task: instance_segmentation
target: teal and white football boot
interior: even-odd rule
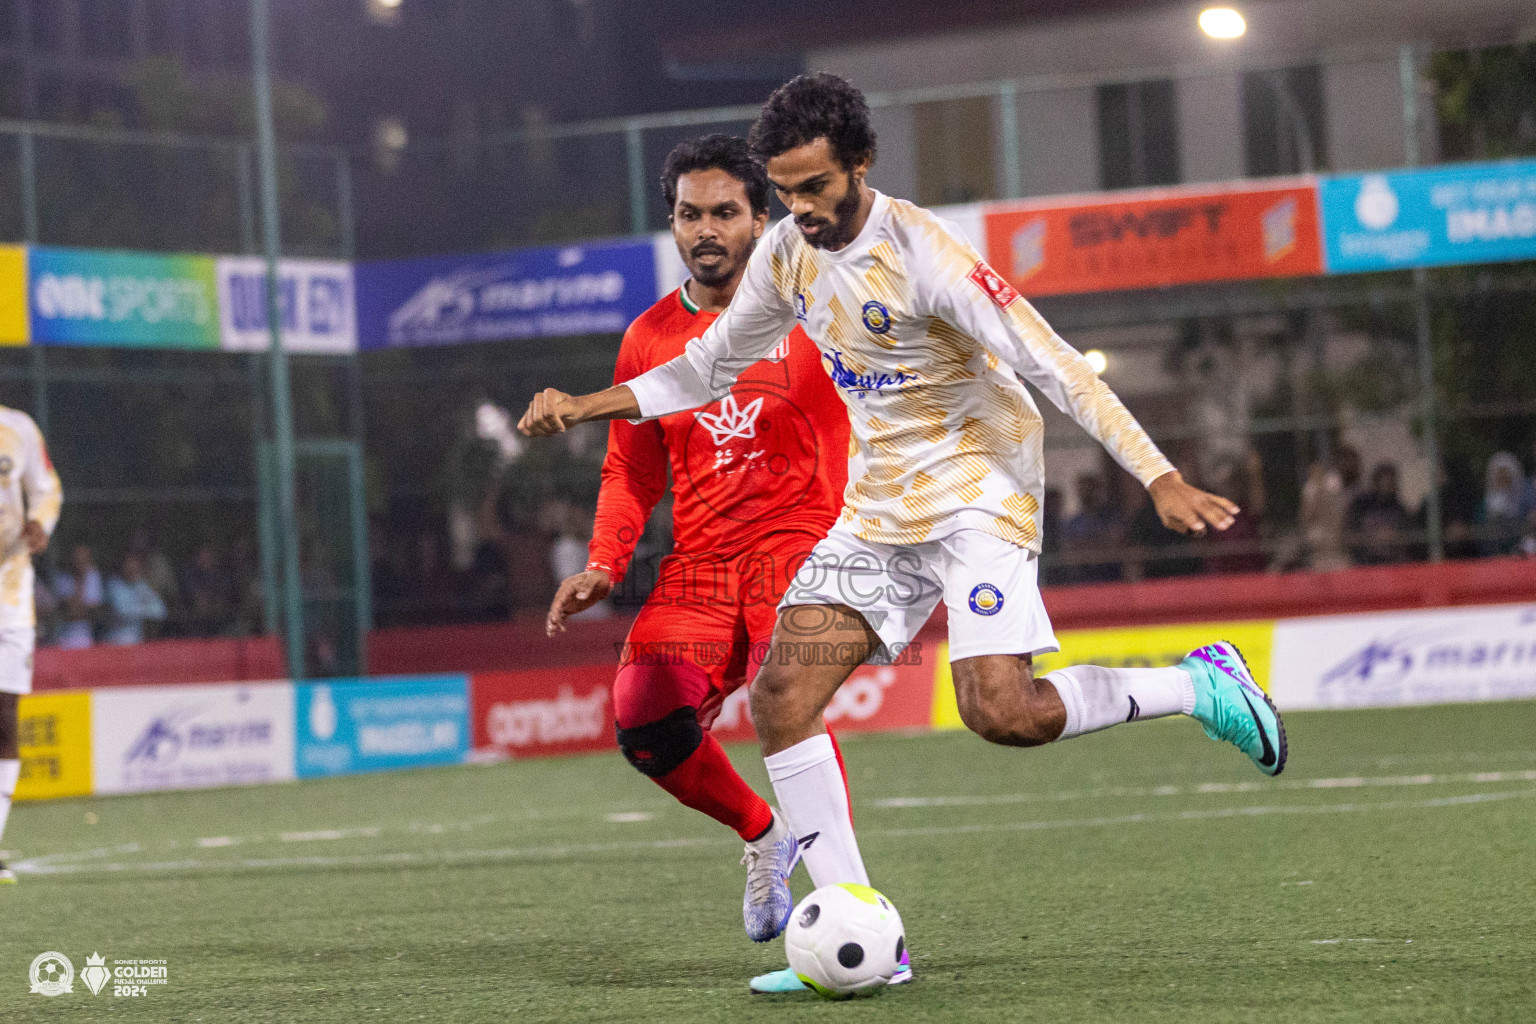
[[[1288,753],[1286,735],[1280,714],[1265,692],[1259,687],[1235,645],[1224,641],[1196,648],[1177,666],[1187,671],[1193,680],[1196,699],[1192,717],[1201,722],[1208,737],[1232,743],[1247,755],[1261,771],[1270,776],[1278,776],[1285,767]]]
[[[798,992],[811,990],[792,969],[787,968],[751,978],[749,985],[750,991],[754,994],[776,994]],[[909,950],[903,949],[897,971],[887,983],[892,986],[908,983],[913,980]]]

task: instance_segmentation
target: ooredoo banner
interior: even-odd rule
[[[657,284],[654,244],[649,235],[636,239],[485,254],[359,264],[356,268],[357,317],[361,347],[368,349],[601,333],[620,333],[655,301]]]
[[[1249,186],[1185,188],[990,205],[984,215],[988,260],[1023,294],[1032,296],[1122,290],[1216,281],[1320,274],[1323,268],[1318,228],[1316,183],[1311,179],[1262,187]]]
[[[1288,619],[1275,624],[1270,692],[1281,709],[1398,706],[1536,697],[1536,605],[1524,604]]]
[[[475,751],[517,758],[557,755],[609,749],[616,746],[611,698],[615,664],[602,663],[555,670],[547,669],[477,673],[471,679],[472,740]]]
[[[294,778],[293,686],[287,683],[233,684],[103,688],[91,694],[91,731],[93,791],[99,793],[184,789],[277,781]]]

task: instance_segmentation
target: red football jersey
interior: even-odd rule
[[[747,368],[725,397],[707,407],[636,424],[621,420],[612,421],[589,557],[621,579],[654,506],[665,493],[668,467],[672,478],[675,553],[728,556],[749,550],[757,539],[774,531],[799,530],[819,536],[829,530],[842,508],[849,449],[847,410],[823,368],[817,348],[798,326],[769,357]],[[617,385],[676,357],[713,322],[716,314],[697,310],[680,289],[666,296],[633,322],[624,335],[613,379]]]

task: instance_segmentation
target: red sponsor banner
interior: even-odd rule
[[[563,668],[479,673],[471,677],[472,748],[479,752],[495,752],[516,758],[548,756],[616,748],[611,697],[615,668],[614,664],[594,664]]]
[[[1320,239],[1316,182],[1309,179],[1261,187],[1166,189],[1088,198],[991,205],[984,214],[989,263],[1020,291],[1031,296],[1123,290],[1218,281],[1321,274],[1324,270]]]
[[[917,657],[919,651],[933,652],[936,645],[920,644],[908,649],[901,664],[886,666],[862,666],[839,688],[825,714],[825,719],[835,732],[870,732],[930,728],[934,685],[934,668],[930,660]],[[743,687],[727,697],[711,731],[721,742],[744,741],[756,738],[750,717],[748,687]]]

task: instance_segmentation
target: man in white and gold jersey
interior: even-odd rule
[[[1071,416],[1147,488],[1165,525],[1181,532],[1225,530],[1240,511],[1232,502],[1188,485],[1088,364],[980,257],[953,225],[910,203],[881,195],[864,182],[876,150],[864,97],[843,79],[823,74],[799,77],[773,93],[748,139],[791,216],[768,229],[728,309],[678,357],[613,389],[577,398],[550,389],[535,397],[519,426],[530,435],[553,433],[590,418],[655,418],[711,403],[798,322],[822,351],[823,363],[849,410],[853,442],[844,511],[781,600],[772,650],[752,686],[752,713],[775,792],[816,886],[866,882],[835,758],[819,717],[839,686],[864,660],[893,656],[910,641],[942,599],[947,607],[953,676],[961,718],[974,732],[995,743],[1031,747],[1130,721],[1182,713],[1197,718],[1211,737],[1235,743],[1269,776],[1283,769],[1287,752],[1280,718],[1230,643],[1201,646],[1176,668],[1122,669],[1076,666],[1034,678],[1032,655],[1058,649],[1037,585],[1043,474],[1043,425],[1025,380]],[[754,991],[798,987],[792,973],[754,978]]]
[[[19,749],[19,696],[31,692],[35,639],[34,572],[32,558],[46,548],[59,515],[62,497],[60,481],[50,461],[42,435],[30,415],[0,405],[0,838],[3,833],[20,770]],[[14,874],[0,861],[0,883],[14,883]]]

